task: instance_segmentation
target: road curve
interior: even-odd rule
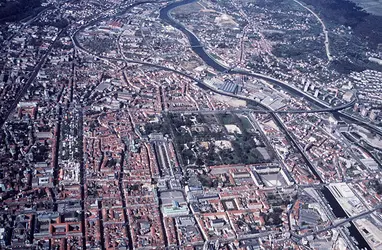
[[[333,58],[330,52],[330,43],[328,33],[328,31],[324,22],[323,21],[316,13],[306,6],[299,1],[297,0],[292,0],[307,10],[316,17],[316,18],[321,24],[323,32],[325,36],[325,45],[326,55],[328,59],[328,63],[330,63],[333,59]]]

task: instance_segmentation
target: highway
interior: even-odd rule
[[[274,85],[276,85],[286,90],[296,96],[303,97],[313,103],[322,108],[331,108],[331,106],[307,93],[304,92],[298,88],[293,85],[278,79],[274,78],[270,76],[259,73],[250,72],[246,70],[230,68],[223,65],[207,52],[206,53],[205,47],[201,48],[197,46],[202,44],[197,37],[190,31],[183,26],[183,24],[172,18],[169,13],[175,8],[180,6],[189,4],[194,2],[197,0],[185,0],[169,4],[160,10],[160,18],[167,23],[182,32],[189,40],[190,45],[193,52],[197,54],[206,64],[216,70],[216,71],[228,74],[239,75],[243,75],[265,80]]]
[[[255,112],[260,113],[267,113],[271,114],[273,118],[279,126],[284,132],[292,143],[299,151],[303,157],[307,165],[310,169],[313,174],[322,182],[323,181],[321,177],[318,173],[306,154],[286,128],[279,115],[277,114],[294,113],[309,113],[332,112],[336,112],[354,105],[355,100],[349,103],[336,107],[331,107],[325,104],[320,103],[322,108],[318,109],[306,110],[278,110],[276,111],[258,102],[253,99],[246,97],[229,93],[219,90],[188,74],[174,69],[159,65],[135,60],[130,60],[125,58],[119,59],[101,56],[93,54],[86,50],[79,42],[76,37],[77,30],[72,37],[73,42],[76,47],[82,51],[97,58],[109,61],[123,61],[129,63],[135,63],[147,66],[155,67],[164,70],[173,72],[183,76],[192,80],[192,81],[197,82],[198,86],[211,91],[215,93],[234,98],[246,101],[255,105],[261,109],[248,109],[247,111]],[[293,86],[286,85],[290,88],[303,94],[305,93]],[[261,77],[275,81],[279,81],[275,79],[267,76],[260,75]],[[259,74],[254,74],[247,72],[244,74],[250,75],[254,75],[258,76]],[[315,103],[318,102],[314,99]]]

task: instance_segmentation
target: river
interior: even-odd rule
[[[322,191],[323,194],[325,198],[328,202],[333,211],[334,215],[338,218],[349,218],[345,211],[342,208],[330,191],[325,187]],[[350,234],[358,243],[358,247],[361,249],[371,249],[368,244],[355,226],[353,222],[350,222],[350,227],[348,227]]]
[[[217,62],[207,53],[196,36],[181,24],[171,17],[171,10],[177,7],[195,2],[198,0],[182,0],[184,1],[175,2],[168,5],[160,10],[160,18],[186,35],[188,39],[192,49],[207,65],[213,68],[218,71],[223,72],[229,70]]]

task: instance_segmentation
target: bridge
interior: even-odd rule
[[[191,48],[204,48],[204,45],[191,45]]]

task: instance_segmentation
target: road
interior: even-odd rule
[[[307,10],[315,16],[320,23],[321,23],[323,32],[325,36],[325,45],[326,55],[328,59],[328,63],[330,63],[333,59],[333,58],[330,52],[330,43],[328,33],[328,31],[324,22],[323,21],[316,13],[306,6],[299,1],[298,0],[294,0],[294,2],[295,2]]]
[[[19,35],[23,30],[26,26],[33,22],[45,12],[53,7],[51,6],[47,6],[49,7],[46,7],[38,13],[33,17],[28,16],[28,17],[20,21],[22,23],[21,27],[17,29],[17,32],[16,32],[10,36],[10,37],[6,39],[6,43],[9,43],[14,37]],[[30,19],[24,22],[22,21],[29,18]]]
[[[180,31],[186,35],[193,51],[195,53],[209,66],[215,69],[216,71],[228,74],[249,76],[268,81],[268,82],[272,84],[280,87],[286,90],[296,96],[305,98],[311,102],[322,108],[331,108],[331,106],[324,102],[301,90],[293,85],[283,81],[264,74],[251,72],[241,69],[234,69],[234,67],[229,68],[223,65],[207,52],[204,48],[195,47],[201,44],[198,38],[191,32],[183,26],[183,24],[172,18],[168,13],[173,9],[180,6],[189,4],[194,2],[197,0],[183,0],[183,1],[172,3],[166,6],[160,10],[160,18],[167,23]]]
[[[324,181],[319,173],[316,169],[314,165],[309,159],[308,155],[306,153],[290,132],[286,127],[282,120],[278,114],[272,114],[272,116],[278,126],[278,127],[282,129],[289,140],[301,154],[305,162],[311,171],[321,183],[322,182]]]
[[[14,111],[21,99],[25,94],[36,77],[41,68],[52,49],[55,43],[60,37],[62,33],[65,29],[62,29],[58,34],[55,39],[50,45],[48,49],[42,57],[35,66],[33,71],[32,73],[26,82],[22,87],[12,104],[8,110],[3,116],[0,120],[0,127],[4,127],[3,126],[5,122],[13,111]]]

